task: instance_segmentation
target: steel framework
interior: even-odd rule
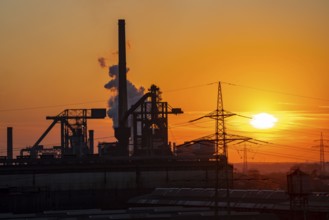
[[[173,108],[166,102],[161,102],[161,93],[160,89],[156,85],[152,85],[149,90],[127,113],[127,115],[132,114],[133,137],[134,155],[142,156],[151,155],[165,156],[172,155],[172,152],[168,143],[168,114],[180,114],[184,112],[179,108]]]
[[[21,157],[24,152],[28,152],[33,158],[39,157],[41,154],[45,153],[49,154],[52,153],[57,155],[59,149],[61,155],[67,154],[80,156],[93,153],[92,147],[89,141],[88,144],[88,138],[87,119],[100,119],[105,118],[106,114],[106,109],[67,109],[62,112],[56,116],[47,116],[46,119],[49,120],[54,120],[51,124],[36,142],[33,146],[21,150]],[[61,144],[60,146],[56,146],[51,149],[46,149],[40,144],[42,141],[57,123],[60,123],[60,134]]]

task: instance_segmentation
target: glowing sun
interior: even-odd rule
[[[254,128],[261,129],[268,129],[274,127],[275,123],[279,120],[272,115],[267,113],[258,113],[260,114],[253,115],[252,119],[251,119],[250,123]]]

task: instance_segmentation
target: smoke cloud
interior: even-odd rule
[[[118,86],[119,84],[118,79],[119,69],[118,65],[114,65],[109,67],[109,76],[111,79],[109,82],[104,85],[105,88],[110,90],[114,93],[113,94],[108,101],[109,110],[107,112],[108,116],[112,119],[113,123],[113,127],[117,127],[119,123],[118,118]],[[128,80],[127,81],[127,90],[128,108],[129,110],[130,106],[134,104],[143,96],[145,88],[141,87],[137,88],[133,83]],[[127,74],[129,70],[127,67]]]
[[[107,67],[106,60],[104,57],[100,57],[99,59],[98,57],[98,61],[101,67],[103,68]]]

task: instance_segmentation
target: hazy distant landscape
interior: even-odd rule
[[[291,170],[298,168],[303,172],[311,176],[311,187],[313,191],[329,192],[329,185],[327,180],[329,175],[325,172],[320,172],[320,168],[319,163],[269,163],[264,163],[256,162],[254,163],[248,163],[248,171],[243,174],[243,163],[234,163],[234,182],[233,187],[237,189],[248,189],[283,190],[287,190],[287,176]]]
[[[262,174],[266,174],[275,172],[284,173],[288,173],[293,166],[298,165],[300,164],[298,163],[291,162],[283,163],[278,163],[264,162],[266,163],[258,162],[251,162],[249,163],[248,164],[248,170],[257,170]],[[234,167],[238,172],[242,172],[243,168],[243,163],[233,163]]]

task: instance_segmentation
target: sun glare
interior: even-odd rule
[[[279,121],[273,115],[266,113],[258,113],[260,114],[253,115],[252,119],[251,119],[250,123],[254,128],[261,129],[268,129],[274,127],[276,122]]]

